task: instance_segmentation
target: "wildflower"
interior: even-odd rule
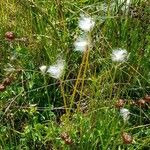
[[[112,55],[112,61],[117,62],[124,62],[127,58],[127,51],[124,49],[119,49],[121,48],[113,50]]]
[[[124,122],[127,122],[128,121],[130,116],[129,117],[130,111],[129,110],[125,108],[121,108],[120,110],[120,114],[123,118]]]
[[[81,17],[79,21],[79,29],[80,27],[83,31],[87,32],[92,30],[95,24],[94,20],[90,17],[87,17],[83,15],[81,15]]]
[[[86,51],[88,45],[88,41],[84,38],[83,37],[81,38],[82,37],[78,38],[74,44],[75,48],[75,51],[80,51],[81,52]]]
[[[122,139],[124,144],[129,144],[133,143],[133,137],[127,133],[125,132],[123,132],[122,135]]]
[[[44,74],[46,72],[47,66],[43,65],[39,67],[40,71]]]
[[[50,74],[52,77],[57,79],[61,78],[61,77],[63,74],[65,66],[65,61],[61,59],[59,60],[58,60],[56,64],[53,65],[48,68],[47,72],[50,73]]]

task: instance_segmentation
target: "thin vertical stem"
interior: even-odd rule
[[[77,89],[78,83],[79,85],[79,81],[81,74],[82,70],[86,57],[86,52],[85,52],[82,58],[82,62],[80,66],[80,67],[77,78],[74,88],[72,96],[71,95],[70,109],[72,108],[75,96]]]
[[[78,106],[78,110],[79,112],[80,104],[82,96],[83,89],[84,83],[85,78],[88,65],[89,55],[90,51],[89,53],[89,49],[88,47],[86,52],[85,50],[86,59],[85,57],[85,65],[83,73],[82,81],[81,85],[80,96]]]
[[[67,103],[65,96],[65,94],[63,85],[63,81],[61,79],[60,81],[61,91],[62,95],[65,108],[67,114],[68,114]]]

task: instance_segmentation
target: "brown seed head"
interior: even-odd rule
[[[5,78],[3,81],[3,85],[6,86],[10,85],[12,80],[9,78]]]
[[[120,109],[121,108],[125,105],[125,103],[123,99],[120,99],[116,102],[115,107]]]
[[[67,145],[71,145],[73,142],[70,137],[69,138],[65,140],[65,142]]]
[[[15,38],[15,34],[12,32],[10,31],[5,33],[5,38],[8,40],[14,40]]]
[[[122,135],[122,139],[124,144],[131,144],[133,141],[133,137],[127,133],[125,132],[123,132]]]
[[[64,142],[68,145],[71,145],[73,142],[70,137],[66,132],[63,132],[60,136]]]
[[[69,135],[65,132],[63,132],[60,136],[63,140],[69,137]]]
[[[138,100],[137,104],[142,107],[144,107],[146,102],[144,101],[146,100],[141,99],[139,100]]]
[[[0,90],[1,92],[5,91],[6,87],[2,84],[0,84]]]

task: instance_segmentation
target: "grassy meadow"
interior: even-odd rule
[[[44,0],[0,0],[0,150],[150,150],[150,0]],[[93,22],[91,30],[84,31],[84,27],[88,28],[88,25]],[[89,24],[81,21],[90,20]]]

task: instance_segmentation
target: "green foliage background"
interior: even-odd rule
[[[150,9],[150,2],[147,0],[132,0],[129,9],[122,10],[126,7],[126,1],[122,2],[110,0],[107,1],[101,0],[13,0],[0,0],[0,75],[1,83],[6,77],[13,76],[12,84],[7,87],[5,91],[0,91],[0,149],[5,150],[18,150],[39,149],[43,150],[58,149],[89,150],[96,149],[101,150],[110,149],[114,150],[119,149],[139,150],[150,149],[150,114],[149,103],[143,108],[136,105],[131,105],[131,101],[137,101],[141,98],[150,93]],[[94,28],[90,35],[92,42],[92,47],[90,51],[87,68],[80,78],[77,88],[75,86],[81,65],[85,66],[87,64],[82,64],[82,60],[83,54],[74,51],[74,41],[81,32],[78,26],[78,21],[81,13],[92,16],[96,23]],[[38,68],[43,64],[48,66],[54,63],[59,56],[62,56],[66,61],[65,73],[63,79],[59,80],[54,79],[47,74],[42,74]],[[129,57],[127,62],[117,64],[111,60],[111,53],[114,48],[120,48],[125,49],[129,52]],[[130,118],[128,123],[124,123],[118,111],[114,106],[116,101],[121,98],[127,101],[125,107],[129,109],[131,113]],[[123,144],[121,137],[122,132],[127,132],[131,134],[134,140],[132,144]],[[11,31],[15,33],[15,37],[19,40],[8,41],[5,37],[6,31]],[[61,137],[61,133],[67,133],[72,142],[68,145]],[[12,72],[6,71],[11,66],[16,70]],[[65,99],[68,107],[63,107]],[[68,109],[68,113],[64,113]]]

